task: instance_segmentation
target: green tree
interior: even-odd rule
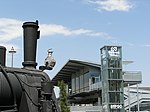
[[[66,85],[63,80],[62,80],[58,82],[58,84],[60,91],[59,96],[60,94],[60,104],[61,112],[70,112],[70,108],[68,107],[68,103],[66,89]]]

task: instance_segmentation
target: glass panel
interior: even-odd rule
[[[72,93],[75,93],[75,83],[76,85],[75,80],[75,75],[72,75],[72,85],[71,83],[72,87]]]
[[[83,80],[83,75],[80,75],[80,92],[83,92],[83,83],[84,85]]]
[[[111,68],[120,68],[121,66],[121,62],[120,64],[121,61],[119,59],[115,60],[109,59],[108,62],[109,63],[108,67]]]
[[[110,103],[121,103],[121,94],[123,93],[119,92],[111,92],[110,91],[109,96]]]
[[[89,80],[90,76],[89,78],[89,73],[85,73],[84,76],[84,89],[85,91],[89,91]]]
[[[111,81],[113,80],[109,81],[109,90],[112,91],[121,91],[121,82],[123,81]]]
[[[122,75],[120,71],[122,70],[118,69],[109,69],[108,71],[109,79],[122,79]]]
[[[77,75],[76,80],[76,93],[79,93],[79,77]]]

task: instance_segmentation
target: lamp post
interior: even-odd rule
[[[13,56],[16,52],[13,47],[12,47],[10,51],[8,52],[11,54],[12,54],[11,67],[13,67]]]

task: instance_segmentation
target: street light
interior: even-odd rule
[[[11,67],[13,67],[13,56],[16,52],[13,47],[12,47],[10,51],[8,52],[12,54]]]

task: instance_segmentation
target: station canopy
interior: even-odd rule
[[[66,84],[67,83],[71,82],[71,75],[74,74],[82,69],[84,69],[84,67],[89,66],[97,67],[100,68],[100,64],[98,64],[90,62],[78,60],[72,60],[70,59],[55,76],[52,80],[53,85],[57,86],[58,81],[59,81],[63,80]]]

